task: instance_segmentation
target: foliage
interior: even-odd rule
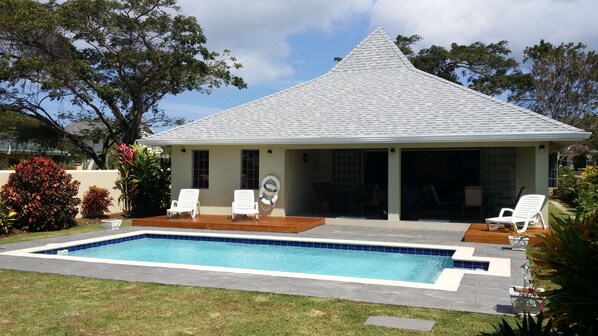
[[[495,326],[495,333],[483,333],[483,335],[517,336],[521,335],[530,336],[546,336],[559,335],[556,330],[553,329],[551,319],[545,322],[542,312],[540,312],[535,320],[529,313],[525,313],[522,324],[516,321],[516,330],[503,318],[501,322],[498,326]]]
[[[2,110],[0,107],[0,139],[13,141],[19,144],[32,143],[36,144],[42,151],[50,149],[59,149],[68,150],[68,145],[63,141],[63,137],[56,130],[33,118],[15,112]]]
[[[547,315],[551,317],[556,328],[568,334],[583,334],[591,330],[598,330],[598,264],[598,213],[594,212],[591,216],[578,216],[564,219],[554,218],[550,235],[540,236],[540,244],[530,252],[531,259],[538,271],[534,275],[537,281],[550,281],[552,285],[544,292],[539,294],[547,299],[545,307]]]
[[[0,234],[8,234],[11,230],[12,226],[12,222],[14,218],[17,214],[16,212],[11,210],[11,209],[3,198],[0,193]]]
[[[523,106],[557,120],[576,126],[588,126],[581,123],[587,116],[595,115],[598,108],[598,55],[593,51],[585,52],[586,46],[580,43],[562,43],[557,46],[541,40],[539,44],[526,48],[524,52],[524,63],[532,70],[528,75],[531,80],[516,87],[509,99]]]
[[[121,145],[116,148],[119,160],[118,169],[121,177],[116,184],[116,188],[121,191],[121,196],[119,200],[122,204],[124,212],[126,216],[143,216],[163,213],[168,205],[170,198],[170,182],[171,178],[170,163],[170,159],[161,157],[157,157],[156,153],[148,148],[140,145],[133,145],[131,146]]]
[[[178,122],[167,116],[159,107],[159,102],[164,96],[192,90],[207,94],[225,84],[243,88],[247,85],[230,71],[242,67],[226,50],[221,54],[208,50],[205,45],[207,40],[196,18],[182,15],[174,0],[73,0],[40,2],[32,0],[3,0],[0,4],[0,110],[9,110],[33,117],[57,131],[81,151],[93,159],[99,167],[104,168],[107,150],[114,144],[132,144],[139,137],[141,124],[169,124]],[[95,123],[94,133],[103,135],[103,147],[98,154],[82,135],[65,130],[64,125],[74,121],[84,121]],[[57,101],[51,106],[63,106],[57,113],[47,110],[47,101]]]
[[[568,204],[573,206],[577,205],[577,199],[580,191],[583,187],[583,183],[580,179],[575,176],[575,172],[568,167],[559,167],[558,188],[554,192],[554,196],[558,198],[562,201]]]
[[[583,170],[581,175],[583,183],[578,193],[576,201],[578,205],[578,211],[581,216],[588,216],[595,212],[598,208],[598,169],[594,166],[589,166]]]
[[[595,166],[589,166],[584,169],[581,174],[582,178],[588,183],[595,184],[593,185],[598,185],[598,168]]]
[[[595,212],[598,208],[598,184],[584,183],[585,187],[580,190],[577,197],[576,202],[578,205],[577,210],[581,216],[589,216]]]
[[[82,203],[82,212],[84,217],[89,218],[101,216],[103,215],[103,213],[108,211],[108,207],[112,205],[112,199],[108,190],[109,189],[98,187],[93,185],[84,193]]]
[[[11,174],[7,183],[2,188],[1,192],[7,203],[18,215],[13,226],[19,229],[31,232],[60,230],[74,226],[76,223],[74,219],[78,212],[77,206],[80,201],[76,196],[80,182],[72,180],[72,177],[50,160],[40,157],[36,157],[16,165],[15,172]]]
[[[413,51],[411,45],[421,40],[419,35],[406,36],[398,35],[395,43],[408,58],[416,68],[456,83],[460,83],[463,79],[469,87],[480,92],[491,95],[498,95],[512,86],[511,82],[520,75],[517,60],[508,57],[510,51],[507,40],[488,44],[477,42],[468,45],[463,45],[452,43],[450,49],[435,45],[420,50],[416,55]]]

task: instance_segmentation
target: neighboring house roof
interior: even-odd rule
[[[98,133],[103,134],[105,131],[105,127],[103,123],[99,120],[78,120],[80,121],[75,121],[66,126],[65,129],[68,132],[77,135],[88,135],[92,137]],[[141,136],[145,137],[155,133],[149,126],[142,122],[141,129]]]
[[[589,137],[590,133],[543,116],[534,112],[488,96],[416,69],[400,51],[383,29],[378,28],[366,38],[329,72],[320,77],[274,94],[154,135],[140,141],[145,144],[333,144],[390,143],[469,142],[490,141],[579,141]]]
[[[63,151],[59,149],[51,148],[44,147],[34,143],[29,142],[21,143],[14,141],[6,139],[0,139],[0,154],[10,154],[17,155],[15,154],[34,155],[42,154],[51,155],[67,155],[67,152]]]

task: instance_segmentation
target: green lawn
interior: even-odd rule
[[[44,238],[49,238],[69,235],[96,231],[100,231],[104,229],[99,219],[78,219],[79,225],[68,230],[45,232],[40,232],[30,233],[22,232],[5,237],[0,235],[0,245],[4,244],[8,244],[21,242]],[[131,226],[131,219],[123,219],[121,227]]]
[[[435,320],[436,324],[428,335],[476,335],[484,331],[490,332],[494,330],[492,325],[500,322],[500,316],[398,306],[355,302],[344,300],[194,287],[116,281],[5,270],[0,270],[0,329],[3,335],[422,335],[422,333],[363,325],[368,316],[379,315]],[[30,234],[26,233],[0,239],[0,244],[92,231],[101,229],[101,224],[89,224],[59,232]]]
[[[572,212],[573,214],[573,218],[574,216],[575,209],[568,209],[570,208],[562,203],[559,203],[568,210],[566,210],[566,211],[556,206],[551,203],[549,203],[549,211],[550,217],[548,220],[550,226],[554,220],[553,216],[557,217],[558,218],[566,218],[571,215]]]

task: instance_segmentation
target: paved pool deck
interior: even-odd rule
[[[0,245],[0,253],[15,250],[91,238],[104,237],[121,233],[142,230],[219,233],[232,233],[250,236],[259,235],[378,241],[385,242],[466,246],[475,248],[474,256],[505,258],[511,259],[511,277],[503,277],[473,274],[465,274],[457,291],[447,291],[355,283],[242,274],[185,269],[93,263],[76,261],[0,255],[0,269],[6,269],[117,280],[208,287],[251,291],[345,299],[366,302],[495,314],[512,314],[508,291],[509,284],[521,284],[523,277],[519,268],[525,261],[525,252],[505,249],[501,245],[460,242],[468,225],[449,223],[433,223],[411,222],[395,224],[391,222],[379,221],[362,222],[354,221],[338,221],[298,234],[255,233],[228,231],[172,229],[164,228],[128,227],[121,230],[107,232],[103,231],[37,240],[14,244]]]

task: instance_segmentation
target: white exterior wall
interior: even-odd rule
[[[400,218],[401,196],[401,148],[455,148],[516,147],[516,190],[525,184],[527,193],[548,194],[548,143],[524,143],[500,142],[483,144],[454,143],[416,144],[321,145],[257,146],[172,146],[172,191],[173,199],[177,199],[180,188],[192,188],[192,150],[209,150],[209,188],[200,190],[201,213],[229,215],[234,190],[241,187],[241,149],[260,149],[260,179],[269,174],[277,176],[282,183],[278,200],[272,215],[277,216],[293,215],[297,213],[311,213],[316,206],[311,182],[332,182],[332,149],[368,149],[395,148],[395,153],[388,152],[388,220],[397,222]],[[304,153],[308,153],[308,163],[303,162]],[[544,144],[545,149],[540,153],[539,144]],[[548,219],[547,206],[542,210]],[[272,154],[266,153],[271,148]]]
[[[284,194],[285,186],[285,177],[283,173],[285,165],[285,156],[284,149],[279,147],[249,146],[172,146],[172,198],[177,200],[180,189],[193,188],[192,174],[193,164],[192,159],[194,150],[209,150],[209,188],[200,190],[200,213],[226,215],[230,214],[234,190],[241,188],[241,150],[260,150],[260,180],[267,175],[272,174],[279,178],[282,184],[277,203],[272,215],[277,216],[285,216],[284,210],[285,198]],[[268,149],[272,149],[272,154],[267,153]],[[256,198],[260,190],[255,190]],[[185,152],[181,152],[184,147]]]
[[[73,179],[79,181],[80,184],[77,196],[82,200],[85,192],[93,185],[108,189],[110,195],[113,199],[113,205],[109,207],[109,213],[121,213],[122,209],[118,203],[118,199],[121,195],[120,191],[114,188],[116,180],[119,178],[119,172],[116,170],[93,170],[89,171],[83,170],[66,170],[67,173],[71,175]],[[14,172],[13,170],[2,170],[0,173],[0,185],[6,184],[10,174]],[[81,208],[79,205],[79,211]]]
[[[538,194],[545,195],[548,201],[548,190],[549,156],[547,143],[538,143],[530,147],[518,147],[516,153],[516,185],[517,191],[525,185],[524,194]],[[547,200],[541,211],[546,221],[549,217]],[[544,145],[544,150],[540,151],[540,145]]]

